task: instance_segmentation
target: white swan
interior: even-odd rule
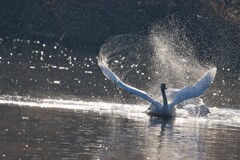
[[[174,106],[184,101],[185,100],[200,96],[202,94],[203,94],[206,89],[209,88],[215,77],[217,69],[215,68],[211,68],[195,85],[191,86],[187,86],[181,89],[167,89],[165,84],[163,82],[160,86],[162,94],[163,100],[163,104],[157,101],[152,98],[145,92],[130,86],[121,81],[109,68],[101,64],[99,64],[99,66],[106,77],[121,88],[126,91],[136,95],[146,100],[151,103],[150,108],[150,113],[157,116],[166,117],[173,116]],[[167,100],[171,100],[170,104]]]

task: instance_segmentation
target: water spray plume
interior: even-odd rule
[[[185,34],[184,29],[180,29],[179,25],[173,21],[169,21],[168,25],[163,25],[155,24],[151,29],[148,36],[128,34],[120,35],[111,38],[101,47],[99,55],[98,64],[110,68],[115,74],[119,76],[121,80],[127,81],[127,83],[141,89],[148,90],[146,91],[155,98],[160,97],[159,88],[159,84],[164,82],[171,88],[180,88],[187,85],[192,84],[198,80],[210,67],[201,66],[198,61],[194,56],[194,51],[193,47],[186,37]]]

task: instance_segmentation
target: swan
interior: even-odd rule
[[[160,85],[160,89],[162,94],[163,102],[163,104],[157,101],[150,97],[147,93],[143,91],[128,85],[123,82],[106,66],[102,64],[99,64],[99,66],[106,77],[119,87],[126,91],[138,96],[146,100],[151,104],[149,108],[149,113],[152,115],[162,117],[170,117],[174,116],[174,106],[188,99],[198,97],[202,94],[209,88],[215,77],[217,70],[218,69],[214,67],[204,74],[202,78],[195,83],[195,84],[191,86],[187,86],[180,89],[167,89],[165,82]],[[169,99],[172,102],[168,102]]]

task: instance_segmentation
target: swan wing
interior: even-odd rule
[[[167,96],[168,97],[170,98],[172,102],[168,105],[173,107],[175,105],[184,101],[185,100],[197,97],[204,93],[205,90],[209,88],[215,77],[217,69],[215,68],[211,68],[195,85],[191,86],[187,86],[181,89],[171,89],[166,92]]]
[[[143,91],[128,85],[121,81],[109,68],[100,64],[99,65],[99,66],[101,69],[104,75],[115,84],[119,87],[126,91],[136,95],[146,100],[151,103],[155,104],[157,106],[161,105],[161,104],[150,97],[147,93]]]

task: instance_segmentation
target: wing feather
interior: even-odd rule
[[[204,93],[205,90],[209,88],[215,77],[217,69],[215,68],[213,68],[209,70],[196,84],[192,86],[188,86],[181,89],[174,89],[170,90],[167,92],[167,96],[171,98],[172,100],[171,104],[168,104],[173,107],[175,105],[184,101],[185,100],[197,97]]]
[[[117,85],[124,90],[128,92],[136,95],[156,105],[159,105],[159,102],[158,102],[153,99],[145,92],[136,88],[130,86],[121,81],[109,68],[100,64],[99,65],[99,66],[101,69],[104,75],[115,84]]]

